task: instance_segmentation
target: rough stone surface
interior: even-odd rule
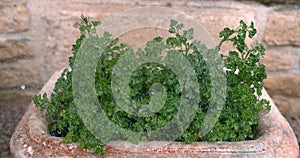
[[[135,7],[129,1],[127,5],[121,5],[117,4],[111,9],[109,4],[100,4],[96,3],[91,5],[79,2],[71,4],[62,3],[59,5],[51,4],[59,12],[54,12],[51,10],[46,10],[41,16],[46,20],[48,33],[46,39],[45,45],[50,52],[46,55],[48,60],[57,62],[49,62],[46,69],[52,70],[49,73],[67,66],[67,57],[71,55],[71,46],[75,41],[79,34],[78,30],[79,16],[82,12],[83,13],[93,19],[100,20],[100,21],[114,13]],[[240,18],[244,20],[248,23],[255,20],[255,12],[251,10],[223,8],[197,8],[181,6],[176,6],[177,3],[174,2],[175,5],[170,7],[172,9],[176,9],[179,11],[183,11],[187,14],[193,16],[195,20],[199,22],[212,36],[213,40],[217,43],[219,43],[218,32],[224,28],[224,26],[229,27],[238,27]],[[143,43],[147,40],[161,34],[165,35],[168,33],[155,31],[151,32],[148,28],[141,31],[138,30],[126,33],[121,36],[121,42],[124,42],[132,46],[134,42],[138,44]],[[162,2],[147,2],[147,4],[159,5]],[[228,50],[233,47],[230,45],[225,45],[224,50]],[[80,11],[76,10],[80,7]],[[117,27],[116,25],[111,27]],[[152,34],[157,33],[159,34]]]
[[[264,89],[263,93],[263,97],[267,99],[271,102],[272,107],[270,112],[261,116],[260,120],[261,124],[259,128],[262,136],[255,140],[250,141],[230,142],[216,142],[212,143],[206,142],[198,142],[190,144],[185,144],[182,142],[174,142],[170,143],[166,142],[141,142],[145,145],[134,146],[127,142],[110,142],[104,147],[107,151],[106,157],[173,157],[253,157],[270,158],[268,157],[279,158],[286,157],[297,158],[299,155],[299,147],[295,136],[291,128],[286,120],[282,116]],[[99,157],[88,150],[79,150],[76,143],[63,144],[61,138],[53,137],[48,134],[46,117],[44,113],[43,113],[32,104],[22,119],[11,139],[10,144],[10,149],[14,157],[88,157]],[[60,75],[58,71],[51,78],[44,87],[41,92],[51,93],[55,82]],[[157,147],[157,143],[163,144],[166,143],[163,148]]]
[[[27,0],[1,0],[0,3],[1,6],[11,6],[22,3],[26,4]]]
[[[293,74],[289,74],[285,75],[282,74],[278,75],[269,75],[267,79],[264,81],[264,85],[266,89],[267,89],[271,96],[278,94],[279,95],[284,95],[292,97],[300,97],[300,76],[298,76]]]
[[[28,30],[30,27],[30,15],[29,11],[26,7],[25,4],[21,3],[22,4],[17,4],[12,6],[8,6],[1,8],[0,6],[0,32],[9,32],[7,33],[14,32],[20,32]]]
[[[298,142],[300,142],[300,117],[298,116],[294,116],[290,117],[287,117],[287,120],[293,129],[294,132],[297,138]]]
[[[51,10],[46,10],[46,13],[43,13],[42,16],[43,20],[45,20],[47,24],[46,29],[50,31],[46,34],[45,48],[50,52],[47,54],[45,54],[45,58],[48,60],[48,64],[46,66],[46,71],[52,72],[64,68],[68,67],[68,58],[71,54],[72,45],[76,42],[76,40],[80,35],[79,28],[80,20],[80,16],[83,12],[85,16],[88,16],[92,20],[96,20],[100,21],[114,13],[120,12],[134,6],[122,5],[115,5],[112,10],[110,5],[96,4],[91,5],[84,3],[72,3],[74,4],[66,3],[61,3],[63,4],[53,6],[59,12],[54,12]],[[80,7],[80,11],[76,9]],[[54,5],[50,3],[49,5]]]
[[[299,143],[300,141],[300,118],[299,114],[300,108],[300,98],[292,98],[288,101],[290,101],[290,109],[287,113],[286,115],[287,115],[286,117],[288,121],[292,127],[296,136],[298,140]]]
[[[7,40],[3,42],[0,42],[0,50],[1,54],[0,58],[0,62],[11,62],[14,60],[25,58],[31,58],[32,56],[32,52],[30,51],[30,47],[28,44],[28,40],[26,39],[22,39],[20,40]]]
[[[296,0],[256,0],[257,2],[261,2],[261,3],[270,5],[271,4],[296,4],[300,5],[300,1]]]
[[[283,9],[279,11],[272,11],[270,12],[265,31],[264,40],[267,44],[272,45],[293,45],[300,46],[300,26],[299,28],[300,20],[300,10],[298,9],[291,11],[287,9],[285,10]]]
[[[290,102],[289,99],[282,96],[274,96],[272,97],[274,101],[280,112],[284,115],[289,111],[291,104],[290,106]]]
[[[270,72],[286,70],[288,70],[292,68],[293,64],[294,61],[292,57],[284,52],[277,52],[279,51],[272,49],[268,49],[268,47],[265,53],[265,55],[261,60],[261,62],[266,66],[266,70]]]
[[[300,98],[290,98],[290,100],[289,100],[291,104],[290,110],[288,111],[287,116],[292,117],[300,117],[299,115],[300,107]]]
[[[179,8],[178,9],[184,10],[186,14],[190,15],[206,29],[215,43],[215,45],[219,44],[220,40],[219,36],[219,32],[223,30],[224,27],[235,28],[237,28],[241,19],[245,21],[248,24],[250,24],[252,20],[255,24],[256,23],[255,18],[256,15],[254,11],[249,9],[241,9],[219,8],[204,8],[206,7],[200,8],[177,7]],[[233,47],[231,43],[225,43],[221,49],[223,53],[225,53],[233,49]],[[253,41],[249,40],[246,42],[249,44]],[[175,8],[176,10],[176,7],[172,7]]]
[[[31,66],[31,62],[28,60],[18,60],[17,62],[11,63],[2,63],[0,67],[0,76],[1,80],[0,81],[0,89],[3,88],[14,88],[19,87],[22,85],[28,86],[31,85],[37,84],[38,82],[39,81],[35,80],[38,75],[38,71],[32,68]]]
[[[31,102],[32,98],[33,95],[37,94],[38,90],[38,88],[26,85],[24,86],[26,87],[21,87],[22,85],[19,87],[15,87],[17,88],[6,90],[8,89],[0,89],[0,106],[4,106],[9,105],[16,106],[21,104],[23,105],[27,105]],[[22,89],[23,88],[25,89]]]
[[[27,107],[27,105],[20,105],[20,104],[16,106],[10,105],[0,106],[0,128],[1,126],[0,135],[0,157],[3,158],[10,158],[11,156],[9,148],[9,144],[10,138],[19,122],[26,111]]]
[[[286,115],[287,115],[286,118],[289,123],[291,126],[297,138],[299,146],[300,144],[300,118],[299,114],[300,108],[299,110],[300,106],[300,98],[292,98],[291,100],[290,98],[291,107],[289,111],[288,111]],[[300,151],[299,152],[300,154]]]
[[[149,41],[158,36],[160,36],[164,38],[165,40],[169,35],[169,34],[167,30],[164,30],[156,28],[145,28],[143,29],[139,29],[128,32],[120,36],[120,43],[124,43],[130,47],[140,46],[147,43]]]

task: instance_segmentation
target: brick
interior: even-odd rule
[[[293,62],[293,57],[289,55],[284,53],[285,52],[280,52],[276,50],[272,49],[267,49],[263,58],[261,58],[261,62],[266,66],[266,70],[270,72],[283,70],[287,70],[291,69],[294,61]]]
[[[12,6],[8,6],[1,8],[0,9],[0,32],[9,32],[7,33],[14,32],[20,32],[29,30],[30,26],[30,13],[28,9],[29,8],[26,8],[25,4],[21,3],[22,4],[17,4]]]
[[[269,75],[267,79],[264,81],[264,85],[266,89],[267,89],[271,96],[276,95],[281,95],[293,97],[300,97],[300,76],[298,76],[294,74],[281,74],[279,75]]]
[[[29,45],[28,46],[28,41],[27,39],[24,39],[20,40],[7,40],[3,42],[0,42],[0,62],[9,62],[16,59],[28,58],[32,57],[32,56]]]
[[[266,27],[265,29],[264,40],[268,45],[273,45],[277,46],[286,45],[291,45],[300,46],[300,26],[299,28],[300,22],[300,10],[296,10],[286,11],[271,11],[269,14]]]

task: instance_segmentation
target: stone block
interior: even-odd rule
[[[0,135],[0,157],[3,158],[11,158],[12,156],[10,152],[9,142],[12,135],[15,130],[15,128],[18,124],[25,112],[26,112],[27,106],[18,105],[14,106],[12,105],[9,105],[5,106],[0,106],[0,112],[1,110],[0,117],[0,128],[1,126]],[[1,101],[0,103],[1,105]]]
[[[37,79],[39,72],[35,69],[33,68],[32,61],[28,60],[18,60],[17,62],[11,63],[5,63],[0,65],[0,79],[1,77],[0,84],[0,89],[2,88],[6,89],[11,88],[19,88],[23,85],[27,86],[29,85],[33,85],[38,83]]]
[[[28,1],[26,0],[1,0],[0,2],[0,6],[11,6],[22,3],[26,3]]]
[[[0,58],[0,62],[10,62],[14,60],[26,58],[30,58],[32,57],[32,53],[31,53],[29,44],[27,39],[22,39],[20,40],[6,40],[2,42],[0,42],[0,51],[1,53]]]
[[[300,25],[299,27],[300,21],[300,10],[295,9],[293,10],[292,10],[270,11],[269,14],[265,30],[264,37],[264,41],[269,45],[281,46],[284,45],[291,45],[300,46]]]
[[[254,0],[256,1],[267,5],[276,4],[295,4],[298,5],[296,4],[300,5],[300,1],[296,0]]]
[[[44,58],[47,59],[47,65],[45,65],[46,69],[50,72],[64,68],[68,67],[68,57],[72,54],[71,50],[74,43],[75,45],[76,40],[80,35],[79,27],[81,14],[84,13],[85,16],[89,17],[91,21],[96,20],[100,21],[114,13],[130,8],[129,6],[125,5],[118,5],[114,6],[101,4],[94,4],[84,3],[86,4],[79,3],[67,4],[63,3],[59,5],[55,5],[50,2],[46,3],[50,5],[54,5],[53,10],[46,10],[46,12],[42,13],[42,19],[46,22],[47,26],[45,26],[48,31],[44,35],[46,36],[45,41],[45,48],[48,53],[44,55]],[[80,8],[80,11],[77,9]]]
[[[8,6],[1,8],[0,9],[0,32],[9,32],[7,33],[14,32],[20,32],[29,30],[30,26],[30,13],[28,9],[25,4],[21,3],[22,4],[17,4],[12,6]]]
[[[262,63],[266,66],[266,70],[270,72],[284,70],[288,70],[292,68],[293,64],[293,57],[284,52],[279,52],[279,51],[274,49],[270,49],[266,48],[266,50],[265,54],[263,58],[261,58],[261,63]]]
[[[138,29],[127,32],[123,34],[119,37],[120,41],[118,42],[123,43],[125,43],[127,46],[132,47],[137,47],[141,46],[145,44],[149,41],[154,40],[152,39],[158,36],[163,37],[164,40],[170,36],[169,32],[166,30],[161,29],[157,28],[140,28],[142,29]]]
[[[290,110],[290,105],[291,107],[290,103],[289,98],[287,98],[283,96],[278,96],[276,95],[272,97],[274,101],[276,106],[277,106],[280,112],[284,115]]]
[[[290,109],[287,114],[288,117],[299,117],[300,119],[300,97],[296,98],[291,98],[290,101]]]
[[[256,18],[255,20],[256,14],[253,10],[249,9],[241,9],[209,7],[202,7],[198,8],[190,7],[175,7],[174,5],[173,9],[183,10],[186,14],[190,15],[209,33],[215,44],[216,45],[218,45],[221,40],[219,37],[219,32],[221,32],[225,27],[232,28],[237,28],[239,25],[241,20],[245,21],[247,25],[250,25],[251,21],[255,23],[255,27],[257,28],[256,23]],[[232,43],[224,43],[221,49],[223,53],[227,54],[228,51],[235,49],[232,45]],[[246,40],[246,44],[250,44],[254,41],[252,40]]]
[[[300,76],[298,76],[294,74],[282,74],[278,75],[269,75],[267,79],[264,82],[264,87],[267,89],[271,96],[276,95],[283,95],[291,97],[300,97]]]
[[[46,21],[47,27],[45,46],[48,52],[44,57],[49,61],[46,69],[52,72],[67,66],[67,59],[71,54],[71,47],[75,42],[79,35],[78,25],[80,22],[80,16],[82,13],[91,18],[91,20],[101,20],[113,14],[132,8],[136,7],[140,4],[128,3],[121,5],[117,3],[120,3],[115,1],[116,5],[112,6],[112,4],[88,3],[84,3],[81,1],[77,1],[72,4],[67,4],[63,2],[54,1],[56,3],[48,1],[49,2],[40,2],[48,6],[51,6],[52,10],[46,9],[41,14],[42,19]],[[239,24],[239,22],[242,18],[249,25],[251,21],[255,21],[255,12],[250,9],[213,8],[201,7],[193,7],[181,6],[184,4],[177,5],[177,1],[172,4],[171,8],[187,14],[193,16],[195,20],[199,22],[211,35],[216,46],[220,40],[217,34],[225,27],[236,28]],[[131,46],[142,44],[158,35],[167,36],[168,34],[167,30],[153,29],[146,28],[139,30],[132,30],[121,35],[121,41]],[[224,51],[232,50],[231,44],[224,45]],[[156,5],[165,5],[165,3],[155,4]]]
[[[0,101],[0,106],[19,106],[17,105],[27,106],[32,100],[32,92],[31,88],[23,89],[20,87],[12,89],[4,89],[0,90],[0,96],[1,94]],[[37,94],[37,91],[34,91],[34,94]],[[28,92],[31,91],[31,92],[29,95]]]

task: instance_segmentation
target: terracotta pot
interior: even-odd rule
[[[260,120],[261,122],[260,131],[263,135],[256,140],[235,142],[196,142],[191,144],[187,144],[180,142],[143,142],[137,147],[127,142],[111,142],[105,146],[107,153],[104,157],[206,157],[254,157],[277,158],[298,158],[299,154],[299,147],[295,136],[291,128],[285,118],[280,113],[264,89],[263,93],[263,97],[268,99],[271,102],[272,108],[268,114],[261,116]],[[31,103],[26,113],[23,117],[11,139],[10,144],[11,151],[14,157],[99,157],[90,151],[78,149],[76,143],[62,144],[62,138],[50,136],[47,131],[47,122],[44,114]],[[45,92],[50,93],[52,90],[57,79],[60,75],[60,72],[56,72],[45,85],[41,91],[41,93]],[[157,148],[158,145],[162,145],[166,144],[165,148]],[[116,145],[109,146],[113,144],[117,144],[118,148]]]

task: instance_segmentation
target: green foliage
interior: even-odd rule
[[[72,70],[74,63],[75,57],[76,59],[76,54],[80,48],[84,39],[88,36],[95,34],[95,27],[101,23],[97,22],[89,23],[86,17],[82,16],[82,23],[80,27],[80,31],[81,35],[72,48],[73,56],[69,58],[69,63],[71,70],[65,69],[56,83],[53,91],[49,101],[46,94],[35,96],[33,98],[35,105],[42,110],[46,111],[47,120],[49,121],[49,133],[54,136],[63,137],[63,143],[74,142],[78,142],[81,149],[85,148],[89,149],[93,149],[94,152],[101,155],[105,154],[102,143],[90,133],[81,120],[76,110],[75,104],[73,99],[72,88]]]
[[[144,51],[140,49],[136,54],[159,51],[160,49],[173,50],[173,53],[183,53],[194,68],[198,80],[200,93],[200,101],[196,115],[188,128],[176,139],[188,143],[196,141],[235,141],[255,139],[257,137],[255,129],[259,124],[258,117],[258,113],[265,108],[270,109],[268,101],[258,98],[261,94],[263,86],[263,81],[266,77],[264,65],[259,63],[260,57],[264,55],[264,47],[258,43],[250,48],[245,43],[246,37],[252,38],[256,33],[253,22],[249,27],[241,20],[240,25],[236,30],[226,28],[220,32],[221,43],[214,49],[219,50],[224,42],[232,42],[238,51],[230,51],[228,56],[222,56],[226,68],[227,88],[226,103],[216,124],[210,132],[205,137],[199,137],[199,133],[204,116],[208,108],[211,90],[211,82],[207,65],[201,53],[207,52],[205,46],[197,44],[193,39],[193,29],[183,30],[184,25],[171,19],[169,32],[176,36],[167,38],[165,43],[161,37],[157,37],[148,43]],[[163,64],[153,63],[147,63],[140,66],[131,76],[129,85],[130,89],[130,99],[135,102],[134,107],[135,111],[139,111],[143,105],[148,104],[151,96],[149,90],[153,84],[158,83],[162,84],[166,90],[167,96],[165,104],[161,110],[150,116],[146,117],[139,117],[133,114],[129,114],[124,111],[115,103],[111,88],[111,78],[113,67],[121,56],[131,50],[123,44],[118,45],[118,39],[112,39],[110,33],[105,33],[101,36],[109,41],[106,45],[105,50],[98,62],[95,81],[95,88],[102,108],[111,121],[123,128],[138,132],[146,132],[151,133],[151,131],[162,127],[171,120],[174,114],[178,111],[181,93],[179,83],[174,72]],[[88,18],[82,16],[82,23],[80,27],[80,31],[81,35],[72,48],[73,56],[69,58],[69,63],[71,70],[65,69],[57,82],[49,100],[46,94],[36,96],[33,98],[34,102],[41,110],[46,111],[46,115],[49,122],[49,131],[51,135],[63,137],[64,143],[71,142],[78,142],[80,148],[93,149],[94,152],[101,155],[105,154],[101,141],[91,134],[85,126],[77,113],[72,94],[72,71],[76,54],[81,47],[83,40],[90,36],[97,36],[95,27],[101,22],[89,22]],[[148,139],[144,135],[143,140]],[[207,51],[212,53],[217,51]]]
[[[219,120],[212,130],[213,131],[204,138],[210,141],[216,141],[220,140],[225,141],[234,141],[255,139],[257,136],[254,130],[259,125],[258,114],[261,110],[265,109],[270,110],[270,106],[268,100],[256,98],[262,95],[263,81],[266,77],[265,68],[263,64],[259,63],[260,58],[264,55],[265,48],[261,44],[257,44],[249,48],[245,43],[246,36],[252,38],[256,33],[253,22],[249,27],[242,21],[240,21],[240,25],[236,30],[226,28],[218,34],[222,39],[217,49],[219,49],[222,44],[227,41],[232,42],[235,47],[236,47],[237,51],[230,51],[228,56],[223,56],[226,69],[227,87],[227,91],[226,104],[219,118]]]

